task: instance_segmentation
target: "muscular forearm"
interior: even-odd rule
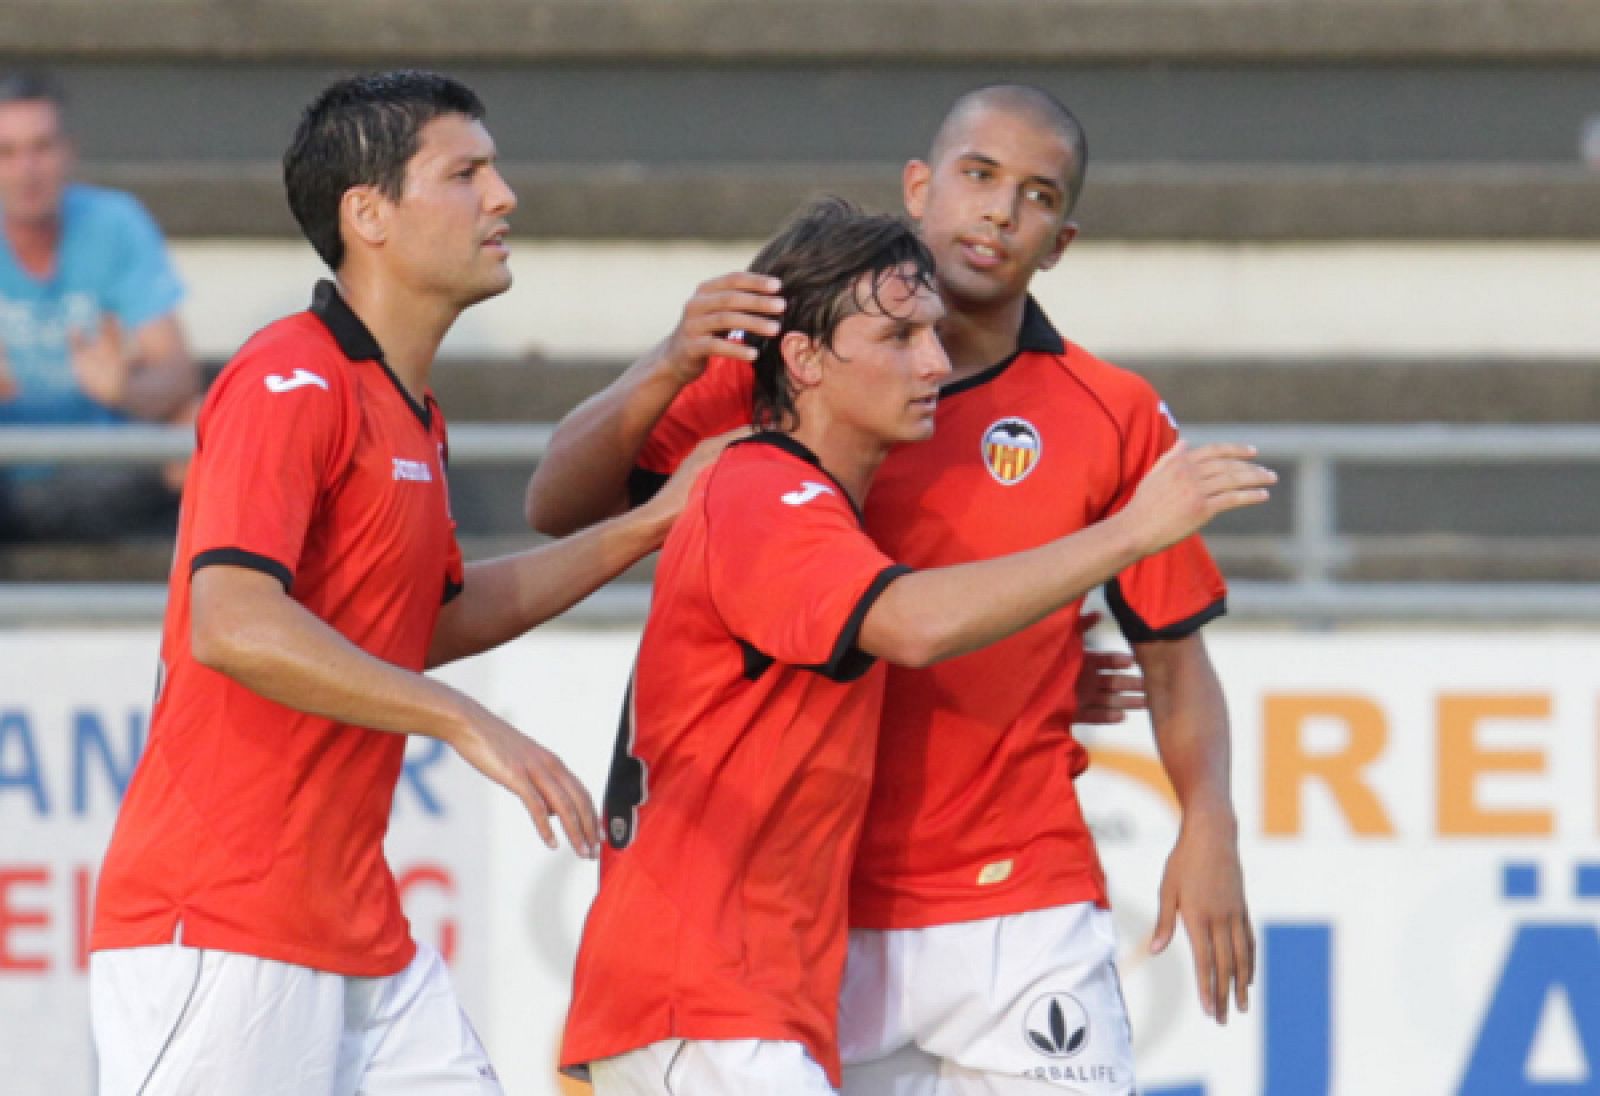
[[[468,565],[462,592],[442,612],[429,654],[430,667],[485,651],[510,640],[565,611],[661,545],[671,521],[670,506],[653,503],[562,539],[519,554]]]
[[[1135,654],[1143,671],[1158,752],[1185,815],[1202,814],[1233,827],[1230,772],[1231,748],[1228,715],[1221,685],[1199,635],[1136,645]]]
[[[620,512],[627,504],[627,482],[639,452],[653,428],[688,379],[665,363],[664,343],[638,361],[608,387],[587,400],[562,420],[526,489],[525,515],[531,527],[550,536],[564,536]]]
[[[971,651],[1006,637],[1070,603],[1138,559],[1142,553],[1134,536],[1117,517],[1030,551],[984,561],[913,573],[893,582],[866,615],[860,635],[861,649],[897,664],[922,666]]]
[[[193,579],[192,649],[196,660],[267,698],[291,708],[346,723],[390,732],[421,734],[455,744],[474,702],[446,685],[371,656],[284,593],[274,578],[227,567],[202,568]]]

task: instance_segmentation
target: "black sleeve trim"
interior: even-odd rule
[[[442,599],[441,604],[447,605],[463,592],[464,586],[464,582],[455,581],[447,577],[444,583]]]
[[[665,484],[669,478],[668,474],[636,467],[630,472],[627,482],[627,492],[630,507],[637,507],[651,500]]]
[[[880,571],[858,601],[844,625],[827,663],[803,667],[837,682],[846,683],[857,680],[867,672],[876,661],[876,657],[859,649],[856,644],[865,617],[872,606],[893,580],[911,572],[912,568],[899,564],[893,564]]]
[[[1189,617],[1159,629],[1153,628],[1129,605],[1121,589],[1119,579],[1114,578],[1104,587],[1107,603],[1125,638],[1131,643],[1141,643],[1182,639],[1194,634],[1211,621],[1224,615],[1227,610],[1225,596]]]
[[[190,577],[202,568],[214,565],[236,566],[264,573],[278,579],[287,593],[292,585],[293,574],[287,566],[264,555],[237,548],[222,548],[204,551],[194,556],[190,565]]]
[[[743,675],[747,681],[756,681],[777,661],[771,656],[767,655],[743,639],[736,640],[740,649],[743,661]]]

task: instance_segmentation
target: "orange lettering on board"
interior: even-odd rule
[[[1480,805],[1478,793],[1480,778],[1492,773],[1545,773],[1547,757],[1543,748],[1494,749],[1483,746],[1478,740],[1479,725],[1491,719],[1548,720],[1553,703],[1546,694],[1483,695],[1445,694],[1437,702],[1437,762],[1438,776],[1437,825],[1439,834],[1447,836],[1548,836],[1554,832],[1553,812],[1543,808],[1491,808]]]
[[[1391,836],[1395,832],[1393,823],[1370,785],[1364,779],[1363,770],[1384,752],[1389,734],[1383,710],[1370,698],[1345,694],[1266,695],[1263,704],[1264,833],[1276,836],[1298,835],[1303,829],[1303,792],[1309,781],[1322,782],[1354,833],[1365,836]],[[1315,719],[1339,721],[1348,731],[1343,749],[1332,753],[1313,753],[1307,748],[1304,732],[1307,723]]]

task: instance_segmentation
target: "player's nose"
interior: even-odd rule
[[[951,373],[952,367],[947,354],[933,330],[929,329],[925,334],[921,356],[922,374],[925,378],[936,380]]]
[[[506,216],[516,209],[518,202],[516,195],[498,168],[491,167],[486,198],[486,210],[495,216]]]

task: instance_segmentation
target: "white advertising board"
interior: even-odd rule
[[[146,736],[159,642],[156,630],[132,631],[0,631],[0,1092],[8,1096],[77,1096],[91,1092],[95,1073],[86,997],[87,942],[94,879],[124,790]],[[415,933],[449,956],[458,987],[469,1008],[480,1012],[488,1001],[488,880],[486,784],[437,742],[412,741],[396,801],[388,848]],[[474,661],[454,671],[449,678],[474,693],[485,691],[486,663]]]
[[[1122,962],[1146,1096],[1573,1096],[1600,1093],[1600,756],[1600,636],[1579,632],[1361,632],[1310,634],[1213,629],[1209,645],[1227,689],[1234,727],[1234,791],[1261,961],[1250,1012],[1219,1029],[1199,1012],[1186,944],[1148,956],[1160,874],[1178,824],[1143,722],[1084,732],[1097,761],[1079,786],[1108,868],[1124,947]],[[154,660],[154,633],[0,632],[0,1075],[4,1093],[88,1094],[93,1070],[85,1016],[82,941],[92,876],[143,728]],[[553,1071],[572,958],[595,871],[566,852],[545,851],[518,804],[454,760],[418,744],[399,797],[390,853],[411,883],[406,904],[418,934],[449,949],[461,991],[513,1096],[584,1092]],[[553,629],[447,675],[566,757],[597,794],[602,785],[637,633]]]

